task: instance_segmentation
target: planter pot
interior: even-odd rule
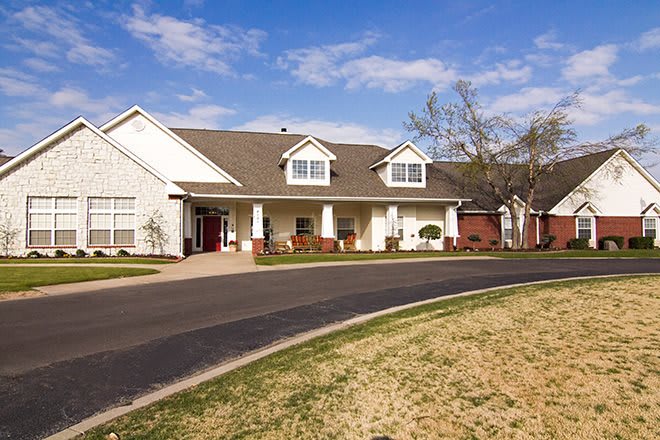
[[[229,252],[237,252],[237,246],[229,246]]]

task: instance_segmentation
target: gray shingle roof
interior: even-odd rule
[[[457,194],[440,179],[430,166],[427,175],[427,188],[391,188],[386,186],[374,170],[369,170],[369,166],[390,152],[376,145],[356,145],[333,143],[316,138],[338,158],[331,165],[331,186],[287,185],[283,169],[278,164],[281,155],[306,137],[306,135],[292,134],[243,132],[189,129],[172,129],[175,133],[240,182],[242,187],[231,184],[175,182],[185,190],[199,194],[254,195],[273,196],[346,197],[381,198],[414,198],[457,199]]]
[[[0,155],[0,166],[1,166],[12,159],[14,157],[4,156]]]

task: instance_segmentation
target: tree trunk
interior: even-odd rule
[[[531,222],[531,206],[533,201],[534,195],[534,189],[530,188],[527,194],[525,207],[524,212],[524,219],[522,235],[522,249],[528,249],[529,247],[528,241],[529,229]]]
[[[520,249],[520,235],[519,218],[519,214],[516,208],[515,200],[513,200],[511,204],[508,208],[511,216],[512,226],[512,249]]]

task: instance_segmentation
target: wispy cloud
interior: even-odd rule
[[[47,6],[29,6],[13,14],[12,19],[26,29],[36,34],[56,40],[56,42],[18,38],[14,40],[17,45],[27,49],[41,56],[53,57],[59,55],[63,52],[66,59],[72,63],[88,65],[99,68],[107,67],[117,59],[112,50],[95,45],[83,32],[84,26],[78,19],[63,10]]]
[[[617,61],[618,46],[611,44],[598,46],[593,49],[579,52],[568,58],[566,67],[562,71],[562,76],[566,79],[572,82],[576,82],[595,77],[606,77],[610,76],[609,67]]]
[[[191,108],[185,113],[176,112],[164,113],[154,113],[154,116],[161,122],[170,127],[200,128],[215,129],[220,127],[220,122],[223,117],[234,115],[236,112],[235,110],[217,105],[199,105]]]
[[[535,45],[538,49],[549,50],[559,50],[565,47],[564,44],[557,41],[557,34],[555,30],[551,30],[547,32],[538,36],[533,40]]]
[[[525,83],[529,81],[532,75],[532,68],[527,65],[523,65],[520,60],[511,60],[501,63],[497,63],[494,68],[483,71],[469,77],[472,83],[476,86],[499,84],[503,82],[521,83]]]
[[[236,130],[267,132],[279,132],[281,127],[286,127],[290,133],[310,134],[331,142],[344,143],[358,143],[373,144],[388,147],[392,147],[400,143],[403,139],[402,133],[392,129],[378,129],[351,122],[333,121],[300,118],[288,115],[265,115],[232,128]]]
[[[23,64],[34,71],[46,73],[60,71],[61,69],[57,66],[49,62],[39,58],[28,58],[23,61]]]
[[[228,76],[235,75],[231,63],[238,56],[245,53],[254,56],[260,55],[259,49],[261,42],[265,39],[267,34],[263,31],[256,29],[250,29],[246,30],[236,26],[229,26],[211,25],[201,19],[181,20],[174,17],[147,13],[140,5],[134,5],[132,15],[123,16],[123,26],[134,37],[145,43],[154,53],[160,62],[167,65],[183,66],[197,70],[207,71]]]
[[[646,32],[641,35],[638,41],[638,48],[641,50],[657,49],[660,48],[660,27],[657,27]]]
[[[36,78],[11,68],[0,68],[0,93],[1,93],[7,96],[33,97],[45,93],[45,90],[37,83]]]
[[[202,90],[196,88],[192,88],[192,93],[189,95],[181,94],[177,94],[178,99],[184,102],[194,102],[208,97],[208,95]]]

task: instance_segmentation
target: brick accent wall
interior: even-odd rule
[[[614,235],[624,237],[624,248],[628,248],[629,244],[629,237],[642,236],[642,217],[598,217],[596,221],[596,230],[597,238]]]
[[[191,255],[193,251],[193,242],[192,238],[185,238],[184,241],[184,255],[187,256]]]
[[[254,255],[258,255],[262,253],[263,253],[265,247],[264,244],[264,239],[262,238],[252,238],[252,254]]]
[[[486,249],[490,247],[489,240],[496,239],[501,243],[497,246],[502,247],[501,238],[501,216],[489,214],[458,214],[458,228],[460,235],[457,241],[457,245],[458,249],[462,249],[466,247],[476,247],[482,249]],[[474,243],[468,240],[468,236],[473,234],[479,234],[482,242]]]
[[[77,199],[77,242],[75,247],[91,252],[98,248],[107,253],[119,250],[106,247],[88,247],[88,197],[135,197],[136,219],[136,243],[135,247],[121,246],[130,252],[145,254],[150,251],[140,227],[155,210],[159,210],[164,219],[164,228],[169,238],[163,250],[164,254],[179,255],[181,249],[180,216],[180,198],[170,199],[163,182],[86,127],[82,127],[53,143],[0,177],[0,213],[5,213],[12,226],[21,230],[11,251],[11,255],[24,255],[32,249],[52,256],[56,248],[27,248],[27,201],[29,196],[60,197],[73,197]]]

